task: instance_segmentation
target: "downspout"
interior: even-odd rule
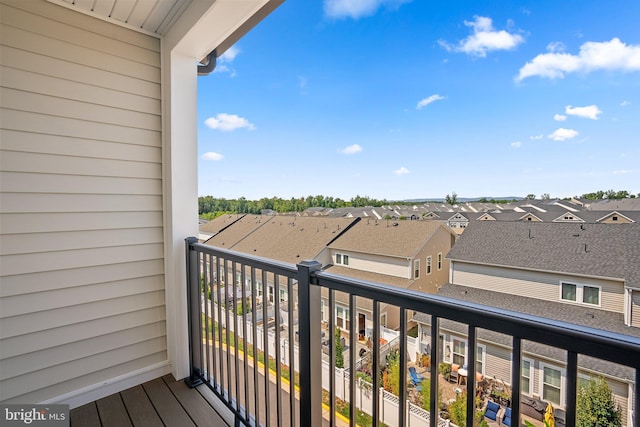
[[[213,72],[216,66],[216,62],[217,56],[216,49],[212,50],[200,63],[197,70],[198,72],[198,76],[204,76],[208,75]]]

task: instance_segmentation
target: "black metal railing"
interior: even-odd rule
[[[345,277],[324,272],[317,261],[303,261],[296,266],[199,244],[195,238],[188,238],[187,250],[190,322],[191,383],[205,382],[235,415],[237,424],[273,426],[305,426],[336,425],[336,412],[349,425],[354,426],[362,411],[357,407],[359,379],[356,370],[359,328],[356,319],[364,300],[370,305],[373,322],[370,353],[373,369],[370,391],[369,423],[380,426],[387,394],[381,387],[381,307],[397,307],[399,343],[399,373],[406,373],[408,368],[407,337],[409,315],[418,312],[430,315],[430,401],[428,407],[415,410],[406,405],[409,391],[406,381],[399,381],[397,414],[391,422],[385,417],[385,425],[409,426],[411,414],[418,412],[427,414],[423,424],[433,427],[443,422],[438,417],[439,346],[440,320],[447,319],[467,325],[467,349],[475,349],[480,329],[511,336],[511,361],[522,361],[524,341],[539,343],[566,351],[565,426],[576,425],[576,396],[578,380],[578,354],[622,365],[634,370],[633,383],[640,384],[640,338],[608,332],[448,298]],[[337,395],[336,370],[336,306],[338,302],[349,313],[339,329],[348,337],[346,373],[340,400]],[[521,363],[511,363],[511,388],[510,403],[513,425],[520,425]],[[476,351],[468,351],[466,395],[476,397]],[[639,426],[640,393],[635,389],[629,397],[629,408],[634,408],[632,425]],[[477,410],[475,399],[466,399],[466,414],[474,414]],[[464,425],[474,426],[474,416],[468,415]],[[328,350],[328,362],[323,360],[323,341]],[[325,310],[323,322],[321,305]]]

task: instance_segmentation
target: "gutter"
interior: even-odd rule
[[[204,59],[200,61],[200,63],[197,68],[197,72],[198,76],[206,76],[213,72],[216,66],[217,54],[217,49],[212,50]]]

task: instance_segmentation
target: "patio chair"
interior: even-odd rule
[[[512,411],[510,407],[506,407],[504,411],[504,417],[502,420],[502,425],[509,427],[511,427],[512,423],[511,422]]]
[[[415,368],[416,367],[410,366],[408,369],[412,383],[416,386],[419,386],[423,380],[424,379],[422,375],[418,374]]]
[[[499,425],[500,419],[502,408],[496,403],[492,401],[488,400],[485,403],[484,413],[484,417],[491,421],[497,422]]]
[[[452,364],[451,366],[451,370],[449,376],[449,381],[458,383],[459,381],[459,375],[458,371],[460,367],[460,365],[456,364]]]

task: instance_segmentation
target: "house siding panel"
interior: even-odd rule
[[[633,291],[631,301],[632,305],[631,310],[631,326],[636,327],[640,327],[640,291]]]
[[[623,283],[610,280],[578,277],[566,274],[530,271],[465,263],[453,261],[452,283],[482,289],[557,302],[560,301],[560,281],[566,281],[574,283],[601,286],[601,309],[621,313],[624,309]]]
[[[3,241],[0,250],[0,317],[0,400],[8,402],[40,402],[167,362],[162,215],[162,150],[160,64],[160,41],[156,38],[102,22],[44,1],[0,0],[0,95],[2,99],[0,134],[0,232]]]
[[[334,259],[335,257],[335,253],[340,253],[349,255],[349,268],[351,268],[375,273],[409,279],[410,277],[410,269],[409,262],[403,259],[388,257],[377,255],[344,251],[334,250]]]

